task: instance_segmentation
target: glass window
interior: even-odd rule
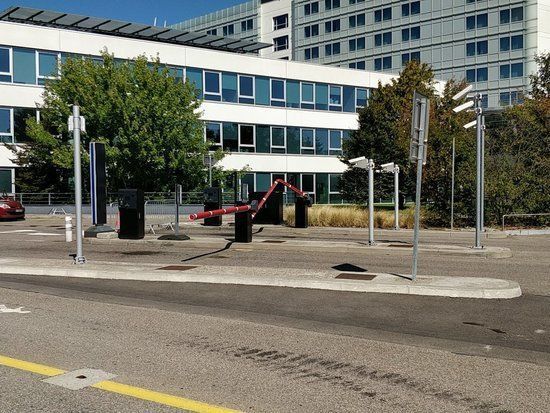
[[[301,153],[304,154],[314,154],[314,130],[312,129],[301,129]]]
[[[466,55],[469,56],[475,56],[476,52],[476,46],[475,42],[471,42],[466,44]]]
[[[378,71],[382,70],[382,60],[381,58],[377,58],[375,59],[374,60],[374,70]]]
[[[411,52],[410,56],[411,60],[420,62],[420,51],[415,51],[417,52]]]
[[[270,127],[266,125],[256,125],[256,153],[271,153],[270,144]]]
[[[510,22],[510,10],[508,9],[504,10],[501,10],[500,13],[500,24],[506,24]]]
[[[285,106],[285,80],[271,79],[271,105],[276,106]]]
[[[12,170],[10,169],[0,169],[0,193],[11,193],[12,191]]]
[[[486,68],[478,68],[477,71],[477,76],[476,78],[477,82],[483,82],[488,80],[488,69]]]
[[[515,36],[511,36],[511,40],[510,41],[511,45],[511,49],[514,50],[522,49],[523,47],[523,35],[513,35]]]
[[[511,22],[515,22],[522,21],[523,19],[523,7],[517,7],[511,9]]]
[[[392,58],[391,56],[387,56],[385,57],[384,57],[382,62],[382,66],[384,70],[391,69],[392,67]]]
[[[382,35],[380,34],[376,34],[374,37],[374,43],[376,47],[378,47],[382,45]]]
[[[355,51],[356,49],[356,39],[352,39],[350,40],[349,41],[349,47],[348,45],[349,51]]]
[[[173,67],[168,67],[168,71],[169,75],[170,76],[174,78],[175,83],[183,83],[184,81],[184,70],[183,68]]]
[[[469,30],[475,29],[476,25],[475,20],[475,16],[468,16],[466,19],[466,29]]]
[[[15,83],[30,84],[37,84],[36,69],[36,54],[34,50],[27,49],[13,48],[13,80]]]
[[[245,21],[242,21],[241,24],[241,31],[243,32],[248,31],[253,29],[253,19],[249,19]]]
[[[36,109],[32,108],[13,108],[14,132],[14,139],[16,143],[22,143],[29,142],[30,140],[27,135],[26,130],[26,125],[27,119],[32,118],[36,119]]]
[[[317,84],[319,83],[315,84],[315,109],[320,110],[328,110],[328,85],[324,84]]]
[[[365,37],[361,37],[357,39],[357,50],[364,50],[365,48]]]
[[[238,102],[237,89],[237,75],[234,73],[223,72],[222,75],[222,100],[225,102],[231,102],[235,103]],[[253,99],[252,101],[248,102],[242,102],[245,103],[254,103]]]
[[[406,65],[410,60],[410,53],[405,53],[403,54],[402,55],[402,66],[406,66]]]
[[[343,202],[342,197],[339,191],[341,176],[340,174],[329,174],[329,202],[332,204],[338,204]]]
[[[207,142],[209,142],[214,146],[222,146],[222,123],[207,122],[205,128],[205,137]]]
[[[223,25],[222,30],[223,36],[229,36],[234,35],[234,25],[232,24],[224,26]]]
[[[250,173],[243,175],[241,179],[241,184],[247,184],[248,186],[248,191],[249,195],[254,192],[255,192],[255,174],[251,173]]]
[[[293,108],[300,108],[300,82],[293,80],[286,80],[286,106]]]
[[[362,13],[357,15],[357,26],[364,26],[365,24],[365,13]]]
[[[402,16],[403,17],[409,16],[410,8],[408,3],[404,3],[406,4],[402,4],[401,8]]]
[[[239,103],[249,103],[254,104],[254,77],[250,76],[240,75],[238,76],[239,86]]]
[[[500,93],[499,100],[499,105],[502,106],[506,106],[510,105],[510,92],[502,92],[504,93]]]
[[[314,95],[314,84],[312,83],[306,83],[302,82],[301,85],[301,107],[305,109],[314,109],[314,102],[315,104]]]
[[[391,20],[392,16],[392,8],[390,7],[386,8],[384,8],[382,12],[382,18],[384,21],[389,20]]]
[[[409,41],[410,35],[410,29],[408,28],[404,29],[402,29],[402,41]]]
[[[483,55],[488,53],[488,41],[480,41],[478,42],[477,43],[477,54],[479,55]]]
[[[203,72],[201,69],[188,67],[186,70],[186,76],[189,82],[194,85],[195,88],[197,93],[198,98],[202,98],[203,82]]]
[[[313,174],[302,174],[301,177],[301,181],[302,185],[301,186],[301,190],[310,194],[313,194],[315,191],[315,187],[314,183],[315,179]]]
[[[329,103],[329,109],[335,111],[341,111],[342,109],[342,87],[340,86],[332,86],[331,84],[330,88]]]
[[[508,37],[504,37],[500,38],[500,51],[502,52],[509,51],[510,47],[510,38]]]
[[[329,141],[328,134],[328,130],[326,129],[316,129],[315,132],[315,151],[316,155],[328,155],[328,149],[329,151],[328,144],[328,139]]]
[[[415,40],[420,39],[420,26],[416,26],[411,28],[410,33],[411,40]]]
[[[204,94],[205,100],[209,100],[220,101],[221,99],[221,74],[218,72],[214,72],[204,71]]]
[[[354,28],[356,25],[356,16],[349,16],[348,23],[350,28]]]
[[[6,108],[0,108],[0,142],[12,142],[12,114],[10,109]]]
[[[207,34],[210,35],[218,36],[217,35],[217,28],[215,28],[213,29],[207,30]]]
[[[260,192],[265,192],[269,189],[272,184],[271,179],[271,174],[269,173],[256,173],[256,190]]]
[[[6,48],[0,48],[0,82],[12,82],[11,71],[11,53],[10,49]]]
[[[343,88],[343,111],[346,112],[351,113],[355,112],[355,87],[345,86]]]
[[[278,51],[287,50],[288,48],[288,36],[282,36],[273,39],[274,43],[274,51]]]
[[[364,70],[366,69],[366,62],[364,61],[358,61],[357,64],[357,69]]]
[[[53,53],[47,53],[40,52],[38,55],[39,70],[38,71],[38,84],[44,84],[44,79],[58,76],[58,55]]]
[[[475,69],[470,69],[466,70],[466,80],[470,83],[474,83],[476,80],[476,73]]]
[[[288,14],[284,14],[284,15],[277,16],[273,18],[273,24],[274,30],[279,30],[287,27],[288,25]]]
[[[383,45],[391,45],[392,43],[392,32],[387,32],[383,33]]]
[[[270,100],[269,98],[270,94],[270,85],[269,78],[256,76],[255,79],[255,103],[259,105],[270,105]]]
[[[284,127],[271,127],[271,147],[273,153],[284,153],[286,148],[285,129]]]
[[[374,13],[374,21],[377,22],[381,22],[382,20],[382,11],[380,10],[375,10]]]
[[[357,88],[356,91],[356,108],[366,107],[367,103],[368,95],[368,91],[367,89],[363,89]]]
[[[488,23],[488,14],[486,13],[481,14],[477,15],[477,28],[482,28],[487,27]]]
[[[239,150],[242,152],[253,152],[255,144],[255,129],[254,125],[239,125]]]
[[[522,77],[523,75],[523,63],[515,63],[511,64],[511,77],[513,78],[518,77]]]
[[[508,79],[510,76],[510,65],[506,64],[507,65],[501,65],[500,68],[500,79]]]
[[[238,151],[238,125],[234,123],[223,123],[223,149],[228,151],[232,151],[234,152]]]
[[[300,129],[295,127],[288,127],[286,131],[287,153],[292,154],[301,154],[301,144]]]
[[[341,155],[342,151],[342,131],[338,130],[331,130],[329,136],[329,155]]]

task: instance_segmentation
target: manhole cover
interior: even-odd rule
[[[163,270],[180,271],[184,271],[192,269],[197,268],[197,266],[191,266],[173,265],[169,265],[171,266],[160,267],[162,268],[157,268],[157,270]]]
[[[261,242],[266,243],[283,243],[287,241],[282,240],[265,240]]]
[[[349,273],[340,273],[339,275],[334,278],[338,279],[342,279],[359,280],[363,280],[368,281],[372,280],[377,276],[373,274]]]
[[[413,246],[414,245],[406,244],[389,244],[389,247],[402,248],[412,248]]]

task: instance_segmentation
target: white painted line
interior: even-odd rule
[[[30,236],[61,236],[64,234],[55,233],[51,233],[35,232],[37,233],[33,233],[27,234]]]
[[[12,309],[7,308],[5,305],[1,304],[0,305],[0,313],[16,313],[25,314],[30,313],[30,311],[22,310],[23,307],[19,307]]]
[[[0,231],[0,234],[4,234],[19,233],[29,233],[36,232],[36,230],[12,230],[8,231]]]
[[[113,379],[116,375],[99,370],[91,369],[81,369],[69,372],[42,380],[44,382],[66,388],[72,390],[78,390],[95,385],[100,382]]]

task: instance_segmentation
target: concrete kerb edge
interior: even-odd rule
[[[222,277],[212,275],[187,273],[183,274],[168,271],[143,278],[138,277],[134,274],[122,271],[108,271],[88,270],[84,268],[73,269],[41,268],[3,265],[2,274],[36,275],[58,277],[85,278],[95,279],[156,282],[202,283],[213,284],[240,285],[274,287],[313,289],[339,291],[371,293],[382,293],[459,298],[498,299],[510,299],[519,297],[523,294],[518,283],[507,280],[508,286],[499,288],[491,288],[469,289],[449,287],[439,287],[415,285],[376,284],[365,282],[346,280],[331,280],[266,278],[226,276]]]

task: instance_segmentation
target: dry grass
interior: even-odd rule
[[[323,227],[349,227],[364,228],[368,227],[369,214],[367,209],[356,206],[343,206],[315,205],[309,209],[309,225]],[[375,211],[374,224],[376,228],[390,229],[394,227],[394,210],[379,210]],[[400,211],[399,218],[400,227],[411,229],[414,225],[414,208],[410,208]],[[285,208],[284,212],[285,222],[290,226],[294,226],[294,207],[290,206]]]

